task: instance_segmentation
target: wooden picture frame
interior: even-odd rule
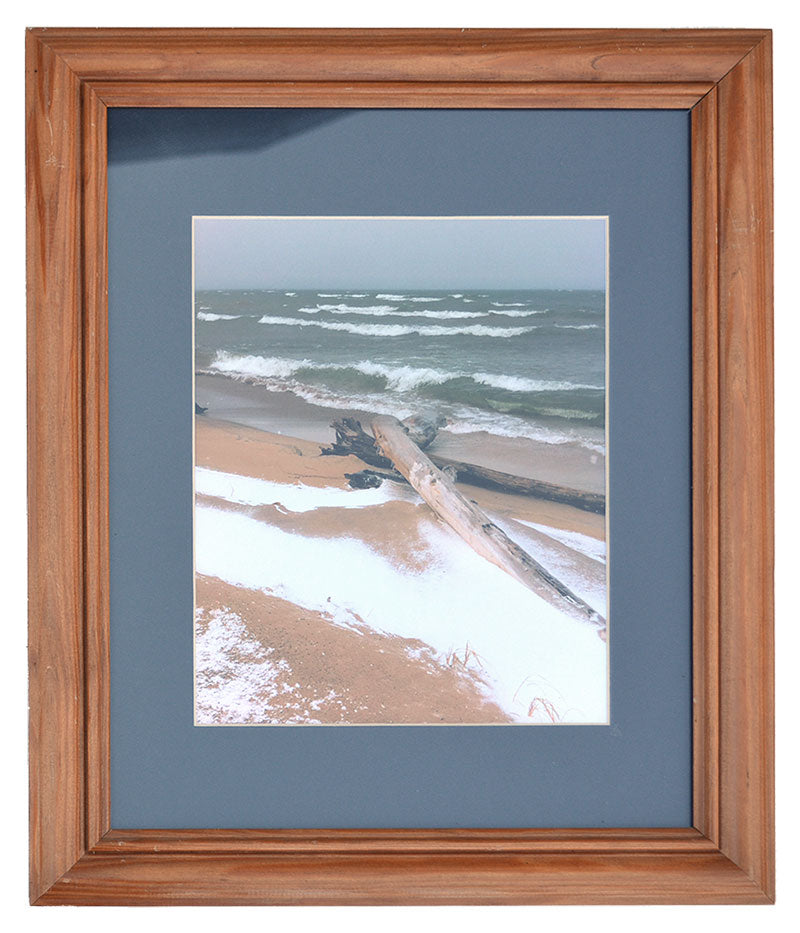
[[[29,412],[31,902],[38,904],[232,904],[767,903],[774,899],[772,342],[771,35],[768,31],[498,30],[133,30],[35,29],[27,33]],[[693,477],[694,827],[658,829],[116,831],[109,818],[109,619],[108,416],[105,120],[108,107],[190,107],[669,108],[691,110],[693,297]]]

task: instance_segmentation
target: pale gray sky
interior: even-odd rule
[[[498,289],[605,288],[606,218],[488,218],[274,217],[240,218],[198,217],[194,219],[195,281],[197,289],[240,288],[315,289]]]

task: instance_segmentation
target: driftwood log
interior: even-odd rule
[[[409,437],[421,450],[425,450],[434,440],[440,428],[446,424],[445,419],[440,416],[425,414],[418,414],[402,420],[401,423]]]
[[[430,454],[430,459],[439,469],[443,470],[460,482],[513,494],[530,496],[566,504],[582,510],[600,514],[605,514],[605,496],[524,477],[517,476],[481,466]],[[359,421],[351,418],[344,418],[332,423],[336,436],[336,441],[332,446],[320,448],[323,455],[354,455],[369,465],[386,470],[392,469],[392,463],[376,449],[374,438],[364,431]],[[422,435],[426,442],[418,445],[422,449],[428,446],[434,438],[439,425],[428,420],[420,428],[420,420],[415,418],[402,422],[412,440]]]
[[[502,472],[485,467],[454,460],[436,455],[430,455],[431,460],[441,469],[447,468],[454,471],[457,481],[481,487],[496,489],[503,492],[530,496],[566,504],[582,510],[601,514],[605,514],[605,498],[603,494],[592,493]]]
[[[429,457],[412,441],[404,427],[396,418],[378,417],[371,421],[378,451],[392,463],[436,514],[449,525],[480,555],[503,570],[559,610],[582,622],[588,622],[603,630],[606,623],[602,616],[555,577],[503,532],[481,509],[458,492],[452,479],[436,467]]]
[[[398,482],[402,484],[406,484],[405,478],[394,470],[390,473],[377,471],[368,469],[364,469],[355,473],[345,473],[344,475],[351,487],[356,489],[377,488],[381,486],[384,480]]]
[[[354,455],[369,465],[383,469],[392,469],[392,462],[380,454],[376,448],[374,438],[365,432],[358,420],[346,417],[332,423],[336,439],[333,445],[321,447],[321,454],[343,456]]]

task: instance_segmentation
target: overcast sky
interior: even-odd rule
[[[195,282],[198,289],[246,288],[371,290],[390,289],[496,289],[605,288],[605,218],[384,218],[274,217],[240,218],[198,217],[194,218]]]

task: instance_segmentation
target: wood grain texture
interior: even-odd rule
[[[26,53],[28,347],[29,541],[29,575],[30,885],[32,899],[51,886],[79,858],[84,849],[84,802],[83,617],[84,609],[83,546],[84,523],[82,373],[80,132],[74,132],[80,113],[80,84],[70,70],[39,42],[29,36]]]
[[[690,109],[716,85],[709,82],[668,82],[655,87],[650,83],[545,82],[405,81],[384,82],[372,81],[229,81],[225,82],[157,81],[120,81],[92,80],[93,91],[109,107],[137,106],[145,98],[152,107],[361,107],[378,108],[411,107],[421,108],[570,109],[602,108],[625,109]]]
[[[82,87],[82,111],[83,131],[82,172],[83,220],[82,229],[83,293],[85,316],[83,337],[84,355],[83,379],[84,417],[85,587],[91,598],[86,598],[85,650],[86,808],[87,839],[95,840],[110,830],[109,759],[109,535],[108,386],[107,195],[106,108],[87,84]]]
[[[691,857],[633,852],[526,854],[477,852],[464,854],[432,852],[419,854],[391,852],[331,855],[318,853],[303,855],[205,854],[87,855],[42,898],[41,904],[175,905],[198,904],[209,905],[310,904],[314,905],[459,904],[545,904],[710,903],[764,903],[766,898],[746,875],[717,850]]]
[[[719,81],[765,34],[763,30],[514,30],[499,29],[387,30],[330,30],[122,29],[106,30],[60,29],[37,31],[39,35],[82,80],[127,80],[282,81],[542,81],[607,83],[693,81]]]
[[[719,489],[719,313],[717,93],[715,88],[692,110],[692,369],[693,573],[693,741],[694,745],[693,798],[694,825],[714,842],[719,843]]]
[[[720,751],[720,847],[770,895],[774,892],[774,710],[773,571],[774,561],[773,438],[772,225],[771,37],[767,37],[719,84],[719,293],[720,402],[719,425],[720,463],[720,619],[724,637],[720,640]]]
[[[213,852],[286,855],[291,854],[379,854],[385,852],[417,854],[468,854],[512,852],[516,854],[599,854],[614,849],[619,852],[682,855],[717,852],[718,847],[695,828],[669,829],[513,829],[323,830],[207,830],[111,831],[91,849],[92,854],[154,854],[158,852],[197,854]]]
[[[40,904],[391,903],[766,903],[774,897],[772,683],[772,377],[770,35],[763,31],[569,31],[35,30],[27,37],[31,762],[31,900]],[[650,107],[692,107],[692,133],[695,828],[623,830],[122,831],[109,829],[108,662],[108,435],[106,329],[105,111],[107,106],[631,106],[635,101]]]

